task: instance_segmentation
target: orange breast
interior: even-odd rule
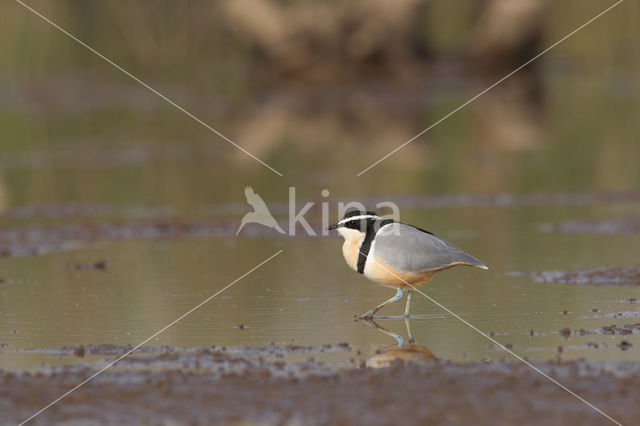
[[[420,273],[410,273],[397,271],[384,262],[374,256],[374,257],[368,260],[364,272],[366,277],[383,285],[396,288],[412,289],[407,283],[414,287],[422,285],[426,283],[431,279],[433,275],[437,273],[458,265],[470,265],[463,262],[454,262],[439,269],[427,271]]]
[[[345,239],[342,247],[343,255],[347,264],[353,269],[357,271],[357,262],[359,254],[359,249],[363,239],[364,239],[364,235],[359,238]]]
[[[436,271],[429,271],[417,274],[397,271],[374,256],[373,258],[368,259],[364,273],[367,278],[389,287],[410,289],[407,283],[413,286],[421,285],[427,282],[433,275]]]

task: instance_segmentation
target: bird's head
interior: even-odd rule
[[[345,240],[356,238],[362,238],[367,231],[367,228],[377,220],[383,219],[374,212],[354,210],[346,213],[342,219],[336,224],[329,225],[329,230],[337,230]]]

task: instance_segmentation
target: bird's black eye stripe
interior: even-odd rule
[[[375,233],[382,227],[395,221],[389,219],[381,220],[375,216],[370,218],[366,218],[355,220],[345,222],[344,226],[348,228],[358,230],[362,232],[367,233],[370,229]]]
[[[352,229],[358,230],[362,232],[366,232],[370,222],[373,220],[369,218],[365,218],[367,219],[363,219],[348,221],[345,223],[345,227]]]

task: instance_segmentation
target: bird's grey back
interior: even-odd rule
[[[375,236],[374,244],[374,256],[378,258],[399,272],[422,272],[443,268],[454,263],[461,262],[475,266],[486,267],[482,262],[446,241],[432,234],[407,224],[396,222],[383,226]]]

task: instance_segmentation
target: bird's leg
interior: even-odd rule
[[[393,297],[377,306],[372,310],[365,313],[359,316],[356,317],[359,319],[368,319],[373,318],[374,314],[381,308],[402,298],[404,291],[400,288],[399,288],[396,293]]]
[[[409,315],[410,307],[410,303],[413,291],[410,289],[408,289],[407,292],[407,298],[404,315],[405,318],[409,318],[410,314]]]
[[[415,342],[412,335],[410,327],[410,323],[408,319],[408,318],[405,317],[405,324],[407,331],[408,340],[409,344],[413,344]]]
[[[376,329],[389,336],[395,339],[397,343],[398,346],[403,346],[404,344],[404,340],[402,336],[396,333],[390,331],[384,328],[371,319],[365,319],[364,322],[368,325],[375,327]]]

